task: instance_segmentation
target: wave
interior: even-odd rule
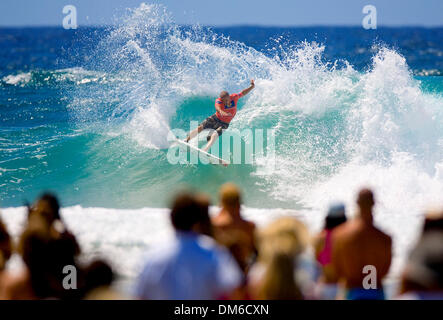
[[[375,184],[371,180],[374,167],[381,173],[393,169],[400,163],[411,168],[403,171],[397,170],[398,176],[394,181],[401,181],[406,175],[413,182],[415,177],[426,176],[433,183],[435,194],[429,195],[425,199],[435,199],[435,195],[443,190],[443,182],[438,172],[443,160],[443,112],[443,101],[441,96],[423,93],[418,82],[412,76],[403,57],[392,49],[381,48],[374,57],[371,69],[361,75],[348,68],[341,71],[318,69],[317,65],[306,72],[297,68],[294,73],[302,72],[301,80],[294,83],[297,89],[291,91],[286,88],[278,94],[268,95],[280,89],[280,83],[271,81],[253,94],[250,106],[243,109],[239,114],[240,126],[263,126],[270,117],[277,119],[275,126],[283,149],[279,153],[277,171],[273,166],[260,175],[272,184],[269,191],[276,197],[285,199],[296,198],[308,206],[325,209],[327,203],[343,195],[333,191],[348,188],[355,191],[358,186]],[[423,199],[424,188],[414,196],[417,190],[400,184],[390,186],[411,199]],[[350,179],[343,178],[343,171],[351,170],[353,177],[351,186],[347,186]],[[382,180],[374,186],[380,190],[388,186],[390,181]],[[327,184],[331,191],[329,196],[319,196],[324,191],[323,184]],[[343,185],[330,185],[331,181],[342,181]],[[286,78],[295,76],[291,73],[281,82],[290,83]],[[287,186],[295,182],[296,186],[288,190]],[[314,188],[319,188],[322,192],[316,193]],[[327,73],[316,77],[317,72]],[[260,106],[259,101],[269,101]]]
[[[186,183],[215,192],[219,183],[231,178],[242,186],[252,206],[293,206],[312,209],[314,213],[322,212],[330,201],[343,199],[352,209],[352,198],[359,186],[369,184],[381,192],[382,210],[386,214],[399,211],[419,212],[428,203],[436,201],[443,188],[441,169],[443,161],[443,99],[441,91],[427,90],[423,88],[441,88],[441,79],[415,79],[403,56],[394,49],[378,44],[371,49],[374,54],[368,68],[361,73],[345,60],[329,61],[325,58],[325,44],[305,41],[285,45],[280,39],[270,40],[266,53],[199,26],[180,27],[176,25],[163,6],[142,4],[137,9],[131,9],[118,25],[109,29],[106,36],[99,39],[89,61],[80,67],[49,72],[69,96],[67,110],[73,123],[86,135],[92,132],[93,138],[87,140],[85,149],[79,155],[86,172],[74,183],[84,189],[83,197],[87,197],[92,188],[84,180],[86,175],[95,181],[94,187],[102,193],[109,192],[108,200],[114,206],[126,196],[140,206],[159,205],[157,198],[165,199],[162,194],[171,190],[171,185]],[[257,87],[245,98],[240,100],[240,110],[231,125],[232,129],[256,128],[276,130],[275,166],[263,155],[254,166],[232,168],[224,173],[202,166],[181,167],[166,164],[165,149],[169,145],[166,138],[169,131],[177,127],[187,130],[190,120],[201,121],[213,112],[213,100],[222,89],[234,92],[243,89],[253,77]],[[47,78],[47,73],[41,73],[19,74],[17,79],[5,77],[2,81],[12,86]],[[395,194],[400,194],[404,201],[399,204]]]
[[[102,72],[90,70],[87,70],[81,67],[72,67],[74,68],[69,68],[54,70],[34,70],[27,72],[12,74],[3,77],[0,81],[0,86],[8,86],[6,85],[21,87],[40,87],[44,86],[53,87],[51,86],[73,85],[78,86],[95,83],[100,84],[105,84],[117,81],[122,81],[127,80],[120,77],[113,77]]]

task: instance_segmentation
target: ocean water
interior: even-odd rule
[[[131,278],[143,250],[169,230],[166,210],[172,195],[186,186],[209,193],[215,205],[218,187],[227,180],[237,183],[244,191],[245,215],[261,224],[281,214],[295,214],[308,223],[312,230],[319,230],[328,204],[338,200],[346,203],[349,215],[353,215],[355,195],[361,186],[373,187],[377,197],[376,223],[394,236],[396,271],[417,236],[423,211],[443,203],[443,28],[382,28],[367,31],[359,27],[323,27],[289,28],[241,27],[214,28],[176,25],[164,7],[143,5],[122,14],[116,26],[65,30],[60,27],[0,29],[0,204],[3,217],[17,235],[24,218],[23,202],[33,200],[44,190],[53,190],[60,196],[66,218],[89,253],[99,251],[116,261],[122,274]],[[220,91],[237,92],[247,87],[251,78],[256,79],[256,88],[239,102],[239,110],[229,129],[273,129],[275,133],[275,161],[269,161],[268,154],[259,157],[255,163],[232,165],[227,168],[202,164],[178,165],[168,163],[168,132],[173,129],[188,130],[190,121],[201,121],[214,112],[214,101]]]

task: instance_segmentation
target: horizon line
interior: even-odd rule
[[[199,26],[207,28],[239,28],[243,27],[260,28],[282,28],[280,29],[289,28],[324,28],[328,27],[345,28],[362,28],[361,24],[315,24],[285,25],[271,25],[249,24],[214,25],[192,24],[184,24],[170,23],[182,26]],[[402,25],[381,25],[377,26],[377,29],[382,28],[413,28],[436,29],[443,28],[443,24],[439,25],[431,25],[409,24]],[[35,28],[54,28],[59,27],[63,29],[63,26],[58,24],[38,24],[32,25],[0,25],[0,28],[6,29]],[[80,28],[105,28],[110,27],[119,26],[119,24],[82,24],[77,26]],[[374,30],[375,29],[371,29],[367,31]]]

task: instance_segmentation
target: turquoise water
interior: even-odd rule
[[[62,195],[63,206],[75,205],[117,208],[165,207],[174,192],[187,186],[209,193],[215,201],[219,185],[232,180],[243,188],[246,206],[260,208],[315,208],[335,199],[348,200],[359,185],[370,184],[385,195],[383,209],[397,212],[406,209],[418,210],[423,204],[440,198],[443,190],[443,93],[441,29],[417,29],[426,45],[416,41],[415,45],[433,49],[428,51],[410,44],[408,30],[382,30],[368,34],[358,28],[291,29],[285,41],[276,39],[279,29],[264,30],[255,42],[250,39],[256,34],[252,28],[213,30],[197,27],[179,27],[152,7],[141,7],[124,17],[120,25],[112,29],[80,30],[67,36],[61,30],[47,29],[2,30],[2,62],[0,86],[0,203],[2,207],[21,206],[27,200],[31,201],[43,190],[50,189]],[[271,129],[275,131],[275,159],[260,156],[256,163],[232,165],[227,168],[209,165],[172,165],[167,160],[169,143],[166,138],[171,129],[189,130],[190,121],[200,122],[214,112],[214,101],[221,89],[236,92],[247,87],[251,78],[256,79],[256,89],[240,101],[238,114],[229,129]],[[20,42],[19,37],[29,39],[26,47]]]

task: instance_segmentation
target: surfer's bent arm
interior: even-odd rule
[[[241,95],[243,96],[249,93],[255,86],[254,80],[251,80],[250,85],[251,86],[241,91]]]

